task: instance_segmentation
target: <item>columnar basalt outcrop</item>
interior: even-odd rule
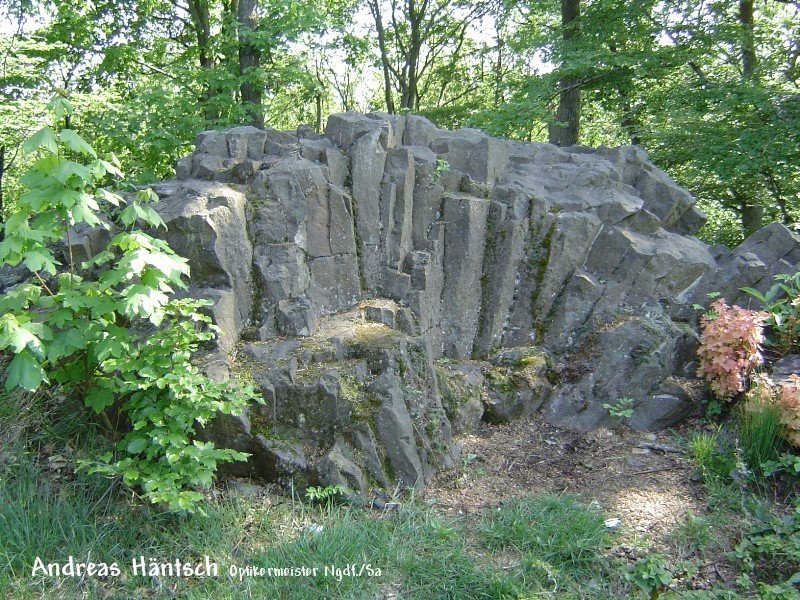
[[[483,419],[499,422],[540,412],[553,424],[582,431],[609,422],[602,405],[626,397],[634,399],[631,425],[647,430],[673,425],[697,408],[692,385],[697,314],[691,305],[706,302],[710,290],[741,301],[740,286],[767,287],[774,273],[796,271],[800,253],[797,235],[773,223],[733,250],[708,246],[692,236],[705,221],[690,195],[650,162],[641,148],[568,148],[495,139],[473,128],[445,132],[419,116],[344,113],[331,116],[323,135],[302,128],[293,133],[242,127],[199,134],[195,152],[179,161],[176,180],[156,185],[171,245],[191,261],[193,293],[213,300],[212,313],[221,330],[216,374],[229,367],[236,376],[252,378],[264,394],[265,404],[252,407],[247,416],[217,423],[205,435],[253,454],[242,472],[289,481],[340,484],[363,494],[370,486],[422,485],[435,469],[452,464],[458,453],[452,434],[473,429]]]

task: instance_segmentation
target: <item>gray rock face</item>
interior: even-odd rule
[[[155,186],[156,193],[168,195],[168,201],[157,204],[167,228],[165,233],[158,231],[178,254],[189,259],[194,294],[213,300],[212,313],[221,331],[218,342],[221,349],[229,353],[238,341],[241,331],[250,320],[253,303],[253,288],[251,263],[252,247],[247,234],[246,215],[246,198],[244,194],[228,186],[194,180],[189,180],[176,190],[166,186]]]
[[[451,434],[472,431],[481,420],[501,422],[541,412],[549,422],[579,431],[611,423],[603,404],[631,397],[634,414],[627,422],[639,429],[656,429],[673,425],[697,408],[692,386],[697,316],[693,303],[707,303],[706,293],[719,290],[729,301],[745,303],[740,287],[767,289],[775,273],[794,272],[800,261],[800,239],[782,225],[769,225],[734,250],[711,248],[691,236],[704,222],[691,196],[649,161],[641,148],[567,148],[494,139],[477,130],[441,131],[423,117],[346,113],[330,116],[324,134],[243,128],[198,134],[196,151],[177,164],[178,181],[157,185],[173,248],[191,260],[193,292],[214,300],[211,312],[223,332],[220,349],[239,352],[231,372],[246,371],[259,385],[267,404],[251,408],[247,421],[208,434],[218,441],[251,448],[250,471],[300,485],[321,482],[364,494],[370,486],[422,486],[434,470],[451,464],[457,451]]]
[[[788,355],[775,362],[772,368],[771,376],[774,381],[779,382],[787,381],[791,374],[800,375],[800,355]]]
[[[207,428],[203,435],[222,445],[234,441],[240,450],[254,453],[249,467],[236,466],[237,474],[275,473],[273,479],[294,480],[295,488],[311,484],[342,485],[353,494],[365,494],[370,487],[384,487],[395,482],[406,487],[422,487],[436,469],[452,465],[458,454],[452,444],[451,427],[437,389],[433,365],[419,339],[378,323],[368,322],[358,308],[325,319],[314,337],[291,341],[273,340],[243,345],[238,368],[249,373],[265,399],[265,404],[252,407],[246,419],[225,418]],[[305,457],[318,456],[313,462]]]

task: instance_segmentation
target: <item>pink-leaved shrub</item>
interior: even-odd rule
[[[789,381],[780,385],[777,394],[777,403],[781,411],[781,422],[784,427],[784,436],[792,445],[800,447],[800,376],[792,373],[789,377]]]
[[[719,400],[731,400],[738,394],[746,391],[747,378],[754,368],[763,364],[761,345],[764,340],[763,325],[768,316],[766,312],[749,310],[735,306],[728,306],[724,299],[720,298],[711,303],[711,310],[700,318],[701,331],[698,355],[700,362],[697,373],[707,381],[712,392]]]

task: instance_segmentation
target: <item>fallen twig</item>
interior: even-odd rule
[[[671,453],[682,454],[685,452],[678,448],[669,445],[650,442],[643,442],[636,444],[636,448],[642,448],[654,450],[666,453]]]

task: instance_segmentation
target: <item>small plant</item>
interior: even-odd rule
[[[769,476],[778,472],[783,471],[794,477],[800,476],[800,456],[789,453],[784,453],[779,456],[777,460],[769,461],[761,466],[763,467],[765,476]]]
[[[761,345],[764,341],[762,325],[767,317],[767,313],[749,310],[734,306],[729,306],[720,298],[711,303],[712,312],[704,314],[701,318],[701,333],[698,354],[700,361],[697,374],[705,378],[715,396],[721,400],[728,400],[745,391],[747,378],[754,368],[763,364]]]
[[[312,486],[306,489],[306,496],[309,501],[316,502],[321,502],[333,499],[338,495],[346,493],[346,489],[341,485],[333,485],[335,486],[316,487]]]
[[[672,535],[676,542],[680,545],[683,550],[698,553],[702,552],[711,545],[713,538],[711,531],[711,523],[705,518],[695,515],[692,511],[688,511],[683,521],[677,524],[675,531]]]
[[[712,419],[721,415],[723,411],[723,406],[721,402],[715,398],[710,398],[706,404],[706,409],[705,414],[706,418]]]
[[[756,475],[762,478],[765,474],[763,465],[771,461],[775,461],[779,454],[782,441],[781,436],[781,409],[768,398],[763,398],[751,390],[747,400],[739,414],[739,439],[744,459],[751,471]],[[753,390],[760,390],[759,386]]]
[[[673,579],[672,573],[664,557],[659,554],[650,554],[636,562],[629,572],[625,574],[625,579],[630,582],[636,584],[646,592],[652,600],[656,600],[660,595],[672,583]]]
[[[790,443],[795,446],[800,446],[800,377],[796,374],[791,374],[786,381],[777,385],[768,377],[764,375],[758,375],[753,380],[754,386],[748,391],[748,403],[753,404],[774,407],[780,421],[779,434]]]
[[[697,303],[693,304],[693,309],[703,312],[703,316],[712,319],[716,318],[717,314],[713,307],[705,307],[700,304]],[[718,298],[721,294],[718,292],[711,292],[706,295],[710,300],[714,300]]]
[[[707,482],[725,481],[729,478],[731,473],[736,467],[737,461],[733,450],[722,444],[720,437],[720,429],[713,433],[701,432],[694,435],[689,442],[689,450],[693,461],[703,478]]]
[[[323,486],[312,486],[306,489],[306,498],[310,501],[308,502],[323,504],[327,513],[330,515],[334,500],[339,496],[344,496],[347,491],[343,485]]]
[[[746,287],[740,289],[762,302],[768,314],[767,324],[774,335],[772,343],[776,350],[786,354],[800,350],[800,271],[793,274],[779,274],[774,277],[775,283],[766,293],[762,293],[755,289]]]
[[[781,412],[781,421],[784,426],[783,434],[788,441],[795,446],[800,447],[800,377],[796,374],[790,374],[788,383],[779,386],[777,397],[777,403]]]
[[[603,408],[607,410],[611,417],[618,419],[630,418],[633,414],[633,410],[632,405],[634,401],[632,398],[626,397],[619,398],[615,404],[603,403]]]
[[[437,158],[435,173],[436,179],[437,181],[441,182],[442,178],[446,175],[451,172],[451,167],[448,161],[441,158]]]
[[[753,576],[762,584],[772,584],[790,586],[800,583],[800,505],[796,502],[793,511],[786,515],[779,515],[767,510],[761,505],[754,513],[755,521],[748,532],[737,545],[733,554],[742,564],[747,574]],[[774,597],[796,597],[794,596],[770,596]]]

